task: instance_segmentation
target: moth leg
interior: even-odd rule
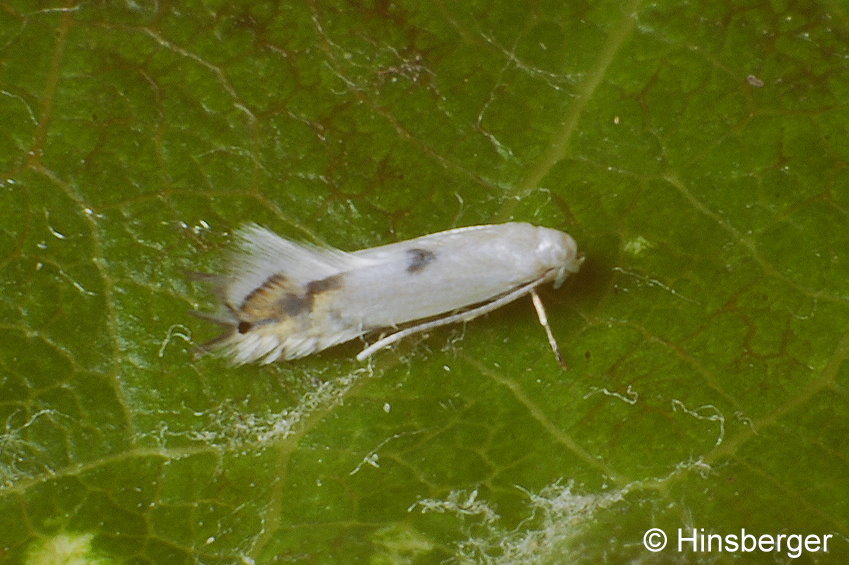
[[[383,338],[362,350],[356,357],[358,361],[363,361],[377,351],[410,335],[430,330],[437,327],[454,323],[469,321],[479,316],[497,309],[509,303],[530,292],[544,281],[543,277],[521,286],[505,295],[493,301],[472,309],[404,329]]]
[[[549,325],[543,304],[534,287],[530,291],[533,304],[535,308],[539,320],[545,331],[551,348],[558,362],[565,372],[567,368],[566,363]]]

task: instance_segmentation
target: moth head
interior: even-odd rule
[[[577,244],[569,234],[556,230],[541,227],[542,231],[537,249],[538,257],[554,271],[553,282],[554,288],[559,288],[570,274],[578,273],[585,257],[578,252]]]

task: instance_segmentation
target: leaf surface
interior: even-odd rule
[[[824,562],[849,555],[849,458],[849,253],[849,106],[849,12],[838,2],[630,2],[327,3],[5,3],[0,21],[0,310],[0,562],[255,563],[652,562],[681,557],[673,546],[655,555],[641,545],[646,529],[704,528],[708,533],[831,534],[830,552],[807,554]],[[191,351],[217,331],[188,312],[215,310],[215,298],[184,273],[220,271],[236,227],[254,221],[289,237],[356,250],[460,226],[509,220],[526,221],[571,232],[587,257],[582,273],[541,296],[570,368],[561,372],[526,299],[468,324],[410,338],[362,366],[353,359],[361,344],[351,343],[297,362],[235,368]],[[709,563],[732,554],[688,550],[682,559]],[[769,560],[787,558],[786,551],[739,555]]]

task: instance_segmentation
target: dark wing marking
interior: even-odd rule
[[[407,249],[409,257],[409,262],[406,270],[411,273],[416,273],[421,271],[429,264],[436,259],[435,253],[429,250],[418,248]]]

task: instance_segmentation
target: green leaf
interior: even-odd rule
[[[0,320],[0,561],[15,563],[523,562],[562,563],[777,560],[793,557],[787,544],[778,552],[676,550],[676,532],[830,535],[829,552],[802,550],[812,562],[838,562],[849,556],[849,394],[849,135],[849,13],[840,2],[633,2],[309,3],[4,3],[0,20]],[[408,339],[363,365],[353,359],[361,344],[348,344],[296,362],[232,368],[223,359],[193,357],[193,349],[218,330],[188,313],[217,308],[209,289],[186,280],[186,271],[218,272],[237,226],[254,221],[290,237],[356,250],[464,225],[522,220],[571,232],[587,257],[582,273],[541,296],[570,368],[558,368],[527,299],[473,322]],[[663,528],[671,545],[658,554],[642,547],[649,528]]]

